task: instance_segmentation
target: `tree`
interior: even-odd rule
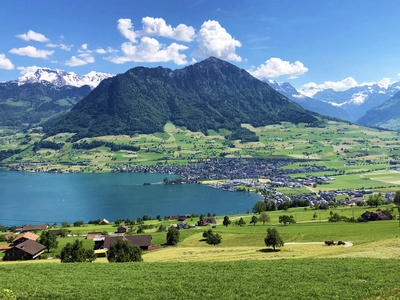
[[[84,222],[81,220],[74,222],[73,225],[75,227],[80,227],[84,225]]]
[[[160,225],[157,231],[158,232],[165,232],[166,230],[166,226],[164,225]]]
[[[118,219],[114,221],[114,223],[117,227],[118,226],[122,223],[122,220],[120,219]]]
[[[283,223],[286,227],[287,224],[296,223],[292,215],[288,216],[289,215],[281,215],[283,216],[279,216],[279,223]]]
[[[59,235],[63,238],[64,238],[68,236],[68,233],[70,233],[70,230],[63,228],[61,230],[60,228]]]
[[[210,235],[214,234],[213,233],[211,229],[210,229],[205,231],[204,231],[202,235],[206,240]]]
[[[222,240],[222,237],[218,234],[211,233],[211,235],[210,235],[206,238],[206,242],[209,244],[211,244],[215,246],[216,244],[220,244]]]
[[[61,223],[62,227],[70,227],[70,224],[67,222],[63,222]]]
[[[156,219],[161,222],[162,220],[161,216],[159,215],[157,215]]]
[[[124,240],[117,238],[117,242],[113,244],[110,245],[108,252],[107,258],[109,262],[134,262],[138,261],[138,262],[142,261],[142,251],[139,247],[135,246],[133,246],[126,240]]]
[[[231,222],[228,216],[225,216],[223,221],[223,225],[227,227],[231,224]]]
[[[61,254],[61,262],[91,262],[95,260],[96,256],[93,250],[85,249],[83,245],[83,242],[77,239],[73,244],[69,243],[62,249]]]
[[[252,222],[255,226],[258,221],[258,218],[256,216],[252,216],[252,218],[250,222],[251,224]]]
[[[238,222],[236,223],[240,226],[243,226],[247,223],[242,219],[244,218],[240,218]]]
[[[329,222],[337,222],[341,221],[341,217],[340,217],[339,213],[336,213],[336,212],[332,214],[328,219]]]
[[[394,205],[397,206],[399,214],[399,228],[400,226],[400,190],[398,191],[396,191],[393,202],[394,202]]]
[[[139,217],[138,217],[136,222],[140,225],[145,223],[143,221],[140,217]]]
[[[278,232],[275,228],[268,228],[267,231],[267,236],[264,241],[265,241],[265,245],[268,247],[272,245],[274,252],[276,247],[283,247],[284,245],[284,243]]]
[[[54,249],[57,248],[58,244],[57,238],[55,234],[53,232],[49,231],[43,231],[39,239],[39,243],[45,246],[49,253],[52,248]]]
[[[260,213],[267,210],[267,209],[266,205],[264,201],[257,201],[254,205],[252,209],[253,213]]]
[[[318,216],[317,213],[314,213],[313,216],[314,221]]]
[[[176,245],[179,241],[179,230],[172,226],[170,227],[169,228],[167,234],[167,244],[170,245]]]
[[[270,217],[267,213],[263,212],[260,215],[259,219],[258,219],[261,223],[262,221],[264,226],[265,224],[265,222],[270,222]]]

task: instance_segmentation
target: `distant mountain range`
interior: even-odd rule
[[[375,126],[398,131],[400,128],[400,91],[391,98],[379,106],[371,109],[367,111],[365,115],[356,122],[360,125]]]
[[[40,68],[26,73],[15,81],[12,81],[19,85],[23,85],[29,83],[48,83],[52,84],[57,87],[69,86],[80,87],[87,85],[92,89],[98,86],[101,81],[114,75],[106,73],[97,72],[93,71],[85,75],[79,76],[73,72],[67,72],[59,70],[53,70],[45,68]]]
[[[314,123],[319,122],[314,113],[306,110],[273,89],[267,84],[251,76],[248,72],[220,59],[211,57],[203,61],[187,67],[173,71],[162,67],[154,68],[137,67],[117,76],[103,80],[98,87],[76,105],[52,127],[48,131],[47,135],[53,135],[62,132],[77,132],[77,137],[162,132],[165,124],[171,122],[178,126],[183,126],[192,131],[199,131],[207,134],[207,130],[227,129],[233,131],[239,130],[242,123],[248,123],[254,126],[263,126],[284,121],[295,123],[303,122],[308,123]]]
[[[332,89],[328,89],[317,92],[311,98],[304,95],[287,82],[279,83],[272,80],[266,80],[267,83],[276,90],[307,109],[321,114],[346,120],[362,125],[377,126],[384,128],[395,130],[400,130],[400,125],[393,121],[388,123],[387,114],[382,107],[389,107],[400,115],[400,106],[397,111],[397,106],[392,106],[396,99],[391,99],[396,93],[400,91],[400,81],[386,86],[381,84],[375,84],[358,86],[344,91],[336,91]],[[367,119],[375,121],[367,121]]]
[[[60,116],[71,109],[76,103],[91,92],[103,79],[111,77],[111,74],[92,72],[82,76],[78,76],[72,72],[66,72],[58,70],[42,69],[39,68],[31,72],[27,72],[17,80],[0,83],[0,126],[30,126],[33,124],[40,124],[52,118]]]

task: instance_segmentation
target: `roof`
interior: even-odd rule
[[[25,233],[21,235],[16,238],[15,238],[13,242],[17,241],[23,238],[25,238],[29,240],[36,241],[39,237],[39,235],[34,234],[30,232],[25,232]]]
[[[202,218],[202,222],[204,225],[207,224],[216,224],[216,221],[214,217],[204,217],[206,218]]]
[[[0,251],[5,250],[11,249],[13,247],[9,245],[0,245]]]
[[[124,225],[122,225],[117,228],[119,229],[121,228],[128,229],[128,226]]]
[[[101,224],[102,223],[108,224],[109,222],[107,219],[103,218],[99,223]]]
[[[129,243],[133,246],[137,246],[142,247],[151,246],[151,242],[152,236],[150,235],[139,235],[135,236],[125,236],[121,237],[115,236],[106,236],[104,240],[104,248],[108,248],[112,244],[117,243],[117,238],[129,241]]]
[[[31,240],[27,240],[23,242],[13,247],[13,248],[17,248],[31,255],[35,255],[45,250],[47,248],[44,246],[43,245]]]
[[[99,235],[102,235],[102,232],[89,232],[86,237],[86,239],[95,239],[93,238]]]
[[[21,231],[25,231],[42,230],[46,230],[48,227],[49,226],[45,224],[43,225],[32,225],[28,223],[24,225],[23,225],[21,229]]]

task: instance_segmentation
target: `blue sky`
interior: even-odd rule
[[[257,1],[157,1],[111,0],[59,1],[2,1],[0,16],[2,32],[0,36],[0,81],[14,80],[32,66],[72,71],[80,75],[95,71],[117,74],[137,66],[181,68],[211,55],[228,60],[239,67],[250,71],[257,77],[289,82],[297,88],[318,87],[332,87],[339,90],[365,83],[378,82],[388,83],[400,80],[400,41],[397,37],[400,30],[400,1],[333,1],[269,0]]]

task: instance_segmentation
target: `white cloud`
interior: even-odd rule
[[[32,73],[37,72],[35,71],[39,69],[43,69],[43,68],[36,66],[30,66],[26,67],[20,66],[16,68],[22,72],[19,72],[23,75],[27,73]]]
[[[49,43],[45,45],[47,46],[45,47],[54,48],[59,48],[63,50],[70,51],[74,45],[66,45],[62,43],[58,44]]]
[[[78,57],[74,56],[72,56],[70,60],[69,60],[64,64],[73,67],[78,66],[85,65],[89,63],[94,63],[95,61],[94,57],[88,53],[82,53],[84,54],[79,54]]]
[[[42,58],[46,59],[54,53],[54,51],[46,50],[39,50],[32,46],[26,46],[28,47],[18,48],[14,48],[9,51],[11,53],[23,56],[27,56],[35,58]]]
[[[191,54],[194,56],[198,56],[204,58],[206,58],[210,56],[214,56],[222,59],[234,61],[240,61],[243,59],[235,53],[236,47],[241,47],[241,43],[237,40],[236,40],[220,25],[218,21],[210,20],[203,23],[200,30],[197,35],[196,39],[199,44],[199,48]]]
[[[120,32],[123,36],[129,40],[134,43],[137,43],[137,39],[136,41],[137,35],[133,29],[133,25],[131,21],[131,19],[120,19],[119,18],[117,27]]]
[[[99,48],[94,51],[99,54],[104,54],[109,53],[118,52],[118,50],[113,49],[110,47],[106,48],[108,49]]]
[[[143,30],[135,33],[146,36],[158,36],[165,37],[173,39],[180,41],[189,42],[193,41],[195,34],[195,30],[193,27],[182,24],[178,25],[175,29],[171,25],[167,25],[164,19],[160,18],[144,17],[142,20],[143,26]]]
[[[7,58],[6,58],[5,54],[0,54],[0,69],[3,69],[10,70],[14,69],[14,66],[11,61]]]
[[[81,47],[82,49],[87,50],[88,45],[85,43],[86,44],[82,44]]]
[[[180,44],[173,43],[167,47],[159,43],[156,39],[148,37],[143,37],[138,45],[134,45],[130,42],[126,42],[121,45],[121,49],[124,56],[116,57],[107,59],[115,63],[120,64],[130,61],[137,62],[163,62],[172,61],[179,65],[187,64],[186,55],[179,53],[182,51],[188,49],[188,47]]]
[[[327,81],[321,84],[317,84],[313,82],[303,85],[300,91],[303,94],[309,97],[311,97],[316,94],[316,93],[325,89],[332,89],[336,91],[343,91],[353,87],[359,86],[356,80],[352,77],[348,77],[338,82]]]
[[[46,42],[50,40],[43,35],[43,34],[32,31],[34,30],[30,30],[26,33],[17,35],[15,36],[26,41],[34,40],[35,41],[42,42]]]
[[[279,77],[283,75],[290,75],[289,79],[294,79],[308,71],[308,68],[304,67],[303,63],[298,61],[291,63],[288,61],[284,61],[279,58],[273,57],[265,62],[265,64],[261,64],[257,69],[248,71],[255,77],[262,79],[272,78]]]

